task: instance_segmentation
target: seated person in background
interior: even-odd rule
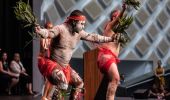
[[[23,65],[20,60],[20,54],[19,53],[15,53],[14,56],[14,57],[10,64],[10,70],[18,76],[18,78],[16,79],[20,80],[18,81],[24,84],[25,86],[26,84],[26,87],[28,94],[33,94],[32,87],[31,78],[26,72],[25,67],[24,69]]]
[[[168,100],[170,100],[170,91],[166,91],[165,95],[165,99]]]
[[[152,88],[148,91],[148,97],[152,98],[163,99],[165,95],[163,91],[159,88],[155,85],[157,84],[153,84]]]
[[[7,53],[5,52],[3,53],[2,53],[0,61],[0,81],[1,81],[0,83],[1,85],[0,84],[1,88],[2,91],[0,92],[8,92],[8,94],[11,94],[9,87],[10,89],[10,85],[14,84],[17,82],[15,81],[10,79],[17,77],[16,75],[10,72],[7,59]],[[3,91],[4,90],[6,91]]]
[[[163,91],[165,91],[164,87],[165,89],[165,85],[164,72],[164,68],[160,65],[162,64],[160,59],[159,61],[158,59],[157,64],[157,68],[156,68],[154,73],[155,75],[155,82],[156,86],[162,90]]]

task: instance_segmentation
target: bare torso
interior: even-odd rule
[[[119,55],[120,47],[120,43],[110,42],[107,43],[103,43],[102,46],[107,48],[111,50],[114,54],[116,54],[117,57]],[[104,32],[104,36],[109,36],[110,37],[114,34],[116,34],[112,31],[111,27],[112,27],[111,25],[110,27],[108,23],[110,22],[108,22],[106,26]]]
[[[101,46],[105,47],[109,49],[117,56],[119,55],[120,47],[119,49],[119,44],[117,43],[105,43]]]
[[[76,33],[71,33],[67,25],[65,24],[64,24],[60,26],[61,30],[60,34],[53,38],[52,39],[51,44],[51,48],[50,52],[51,54],[50,58],[53,60],[57,61],[57,63],[58,63],[62,66],[66,66],[69,62],[73,53],[73,51],[75,48],[77,44],[80,40],[80,36],[81,38],[80,34]]]

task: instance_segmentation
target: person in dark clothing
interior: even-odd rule
[[[15,82],[11,80],[13,79],[11,78],[15,78],[18,77],[14,74],[10,72],[7,59],[7,53],[5,52],[3,53],[2,54],[0,62],[0,79],[1,83],[0,81],[1,90],[3,91],[0,91],[1,92],[4,92],[2,93],[7,92],[9,94],[11,94],[10,91],[9,87],[11,87],[9,86]]]

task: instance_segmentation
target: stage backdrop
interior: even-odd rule
[[[118,69],[121,76],[122,73],[125,77],[125,81],[129,81],[134,79],[138,77],[140,77],[144,75],[149,73],[153,73],[154,72],[153,67],[153,61],[143,60],[121,60],[120,64],[119,62],[118,65]]]
[[[135,16],[134,17],[134,21],[127,31],[126,31],[131,38],[131,42],[122,50],[119,57],[122,59],[129,60],[149,60],[154,61],[154,67],[157,60],[161,59],[164,65],[167,66],[170,62],[170,6],[170,1],[168,0],[140,0],[141,2],[141,6],[139,10],[137,11],[133,9],[129,8],[127,12],[131,15]],[[87,17],[87,23],[85,31],[90,32],[94,32],[102,35],[104,23],[108,20],[109,20],[109,15],[112,10],[117,9],[121,9],[121,6],[122,0],[34,0],[33,3],[33,9],[35,14],[38,19],[39,23],[42,25],[47,21],[51,21],[54,25],[62,23],[70,13],[72,11],[76,9],[82,10],[85,14]],[[38,90],[42,89],[40,87],[41,81],[42,83],[40,76],[42,76],[38,73],[36,56],[37,56],[39,49],[39,40],[35,38],[33,46],[34,50],[33,62],[34,68],[33,66],[34,82],[34,89]],[[73,58],[81,58],[83,57],[83,53],[87,50],[93,49],[94,44],[87,42],[81,42],[77,47],[73,56]]]

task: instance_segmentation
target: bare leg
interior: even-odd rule
[[[52,76],[53,82],[56,87],[55,91],[52,97],[52,100],[63,100],[63,97],[61,92],[66,91],[68,87],[68,83],[64,73],[63,71],[59,69],[55,69],[52,73]]]
[[[49,88],[47,84],[47,80],[46,80],[44,85],[44,89],[42,99],[40,100],[48,100],[47,97],[48,88]]]
[[[32,87],[32,83],[28,83],[28,90],[30,94],[33,94]]]
[[[11,83],[9,86],[9,89],[8,94],[11,94],[11,88],[16,85],[19,81],[19,78],[15,79],[17,78],[12,78]]]
[[[79,96],[78,98],[80,91],[81,93],[82,87],[83,89],[84,84],[82,80],[78,74],[79,73],[76,73],[72,68],[71,71],[71,81],[74,86],[75,86],[75,90],[73,94],[70,98],[72,100],[79,100]]]
[[[56,88],[56,86],[55,86],[51,84],[51,85],[47,94],[47,98],[48,100],[52,100],[52,97],[54,92]]]
[[[106,100],[114,100],[117,87],[119,83],[120,79],[119,73],[117,67],[118,66],[114,63],[112,63],[109,69],[108,74],[109,78],[109,82],[106,96]]]
[[[53,86],[48,80],[46,80],[43,94],[42,100],[51,100],[50,94]]]

